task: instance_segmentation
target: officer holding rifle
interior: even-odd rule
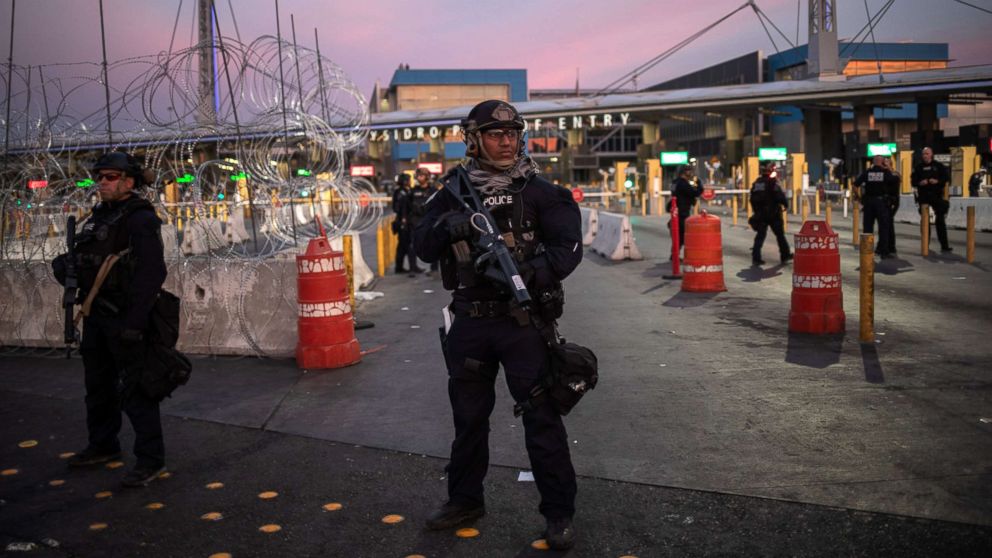
[[[562,313],[564,298],[561,282],[579,265],[582,255],[581,214],[569,191],[538,177],[536,164],[524,151],[524,122],[515,108],[504,101],[490,100],[476,105],[462,122],[468,160],[443,177],[444,186],[427,201],[425,214],[413,233],[416,255],[426,262],[440,261],[443,284],[452,293],[450,329],[442,330],[442,347],[449,375],[448,389],[456,433],[447,470],[449,500],[428,519],[428,529],[448,529],[485,514],[483,482],[488,466],[489,417],[495,405],[495,379],[501,364],[513,399],[521,405],[527,450],[541,499],[539,511],[547,520],[545,536],[550,548],[565,549],[574,545],[575,533],[573,522],[576,481],[563,420],[548,399],[529,405],[533,390],[548,370],[549,352],[546,331]]]

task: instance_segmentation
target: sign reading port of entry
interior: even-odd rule
[[[371,177],[375,175],[374,166],[370,165],[353,165],[350,169],[350,176],[355,177]]]
[[[785,161],[788,157],[787,148],[783,147],[764,147],[758,149],[758,157],[759,161]]]
[[[660,159],[661,165],[675,165],[688,164],[689,160],[688,153],[687,151],[678,151],[674,152],[660,152]]]

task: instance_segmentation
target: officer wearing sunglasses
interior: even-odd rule
[[[92,168],[96,188],[101,200],[76,235],[75,250],[80,302],[95,292],[88,316],[84,311],[83,330],[80,346],[85,378],[88,445],[67,461],[70,467],[92,467],[121,457],[118,435],[122,425],[121,411],[127,415],[135,432],[134,452],[137,462],[121,481],[127,487],[146,486],[165,471],[163,438],[158,400],[148,396],[142,388],[140,380],[147,347],[145,338],[153,305],[167,274],[160,234],[161,223],[150,203],[134,192],[145,183],[141,165],[130,155],[120,152],[104,154]],[[63,254],[53,262],[56,278],[64,282],[65,266]]]

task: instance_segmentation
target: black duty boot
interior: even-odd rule
[[[953,252],[953,251],[952,247],[948,246],[944,247],[942,247],[941,250],[942,253],[948,253]]]
[[[91,448],[88,447],[77,454],[70,457],[67,461],[68,467],[85,467],[97,465],[120,459],[121,455],[121,451],[111,451],[109,452]]]
[[[478,505],[474,506],[466,505],[461,505],[448,502],[443,505],[430,516],[426,522],[426,528],[433,530],[439,530],[451,528],[467,521],[481,517],[486,514],[484,505]]]
[[[146,486],[159,477],[167,469],[163,466],[157,467],[136,467],[127,473],[122,480],[122,485],[126,487],[141,487]]]
[[[786,263],[794,259],[794,254],[792,253],[788,253],[781,256],[781,263],[785,264]]]
[[[569,549],[574,545],[576,534],[571,518],[562,518],[560,519],[548,519],[545,534],[545,539],[551,549],[558,550],[564,550]]]

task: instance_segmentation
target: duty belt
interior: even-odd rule
[[[455,300],[449,305],[449,309],[457,316],[477,318],[487,317],[492,318],[510,315],[510,304],[506,301],[461,301]]]

